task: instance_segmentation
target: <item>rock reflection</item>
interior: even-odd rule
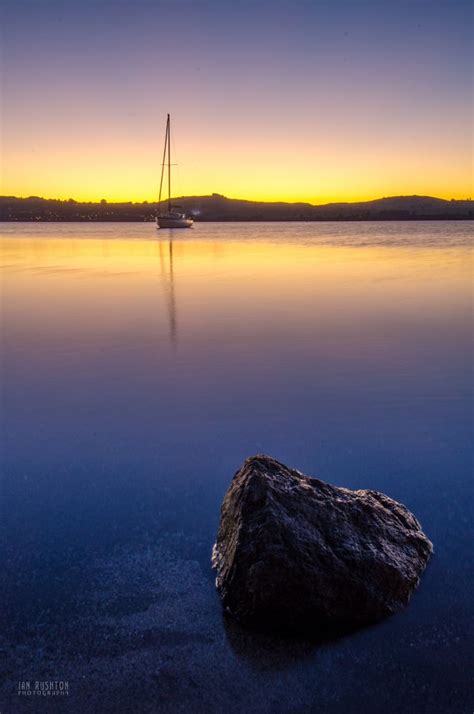
[[[257,669],[266,670],[281,670],[293,665],[296,660],[304,660],[316,654],[318,650],[328,646],[337,641],[373,626],[368,626],[364,628],[352,626],[328,627],[321,626],[313,628],[309,627],[307,631],[299,633],[277,632],[264,629],[258,630],[251,629],[243,626],[231,616],[224,612],[223,617],[224,630],[229,644],[235,655],[244,660]]]
[[[224,630],[229,644],[235,655],[244,660],[257,669],[266,670],[280,670],[294,664],[296,660],[302,660],[312,655],[322,641],[304,636],[277,634],[261,631],[255,631],[245,628],[227,614],[223,614]]]

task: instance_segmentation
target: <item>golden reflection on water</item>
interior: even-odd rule
[[[96,240],[36,238],[32,239],[3,238],[1,242],[3,261],[4,311],[11,324],[52,333],[65,331],[126,334],[156,329],[166,331],[172,344],[182,337],[198,341],[253,334],[258,341],[264,334],[270,342],[285,335],[299,338],[310,332],[313,338],[339,330],[353,331],[356,324],[362,340],[368,322],[379,319],[430,320],[468,309],[470,273],[469,253],[466,248],[344,247],[284,243],[190,240]]]

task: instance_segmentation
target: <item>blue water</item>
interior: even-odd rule
[[[3,658],[0,711],[45,711],[148,712],[200,711],[209,712],[470,712],[468,635],[472,608],[469,597],[472,415],[472,226],[467,222],[386,223],[198,224],[188,232],[157,232],[153,224],[1,224],[3,267],[2,291],[2,453],[0,555],[2,593],[0,654]],[[408,609],[379,625],[327,644],[282,640],[249,633],[223,618],[209,563],[222,498],[235,470],[248,455],[262,452],[333,484],[380,490],[406,504],[418,517],[436,552]],[[18,680],[68,680],[68,698],[18,696]]]

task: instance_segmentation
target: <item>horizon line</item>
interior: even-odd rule
[[[464,198],[448,198],[426,194],[399,194],[359,200],[347,201],[340,200],[317,204],[301,200],[290,201],[286,200],[261,200],[242,198],[238,198],[226,196],[217,192],[213,192],[208,194],[192,194],[176,196],[172,197],[172,201],[184,199],[199,199],[216,197],[232,201],[273,205],[277,204],[294,205],[303,205],[315,208],[338,205],[348,205],[373,202],[391,199],[401,199],[418,198],[449,202],[467,202],[472,201],[472,197],[468,196]],[[123,200],[112,200],[105,198],[91,200],[68,198],[62,198],[46,197],[33,194],[26,196],[9,195],[1,194],[0,199],[11,199],[20,200],[37,199],[47,201],[68,202],[81,204],[97,204],[106,203],[112,205],[128,204],[137,205],[141,205],[145,204],[152,205],[161,203],[157,200],[151,200],[145,199],[141,201]],[[165,204],[167,199],[160,202]]]

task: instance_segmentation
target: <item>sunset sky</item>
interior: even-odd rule
[[[2,194],[86,200],[155,200],[158,192],[166,113],[171,112],[175,162],[173,195],[219,194],[257,200],[349,201],[412,193],[460,199],[472,195],[471,81],[472,13],[467,0],[314,0],[234,2],[118,0],[5,0],[3,9]]]

